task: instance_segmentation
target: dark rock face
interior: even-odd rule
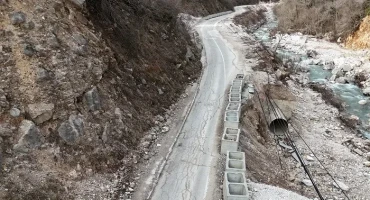
[[[58,129],[59,136],[68,144],[72,145],[73,144],[84,134],[84,124],[83,119],[79,116],[75,115],[71,115],[68,120],[62,123]]]

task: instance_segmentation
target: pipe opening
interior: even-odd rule
[[[271,122],[270,121],[269,129],[271,132],[276,134],[277,135],[284,135],[285,131],[288,131],[288,124],[286,120],[284,119],[279,118],[277,119],[276,119]]]

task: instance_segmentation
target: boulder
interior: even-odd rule
[[[367,96],[370,96],[370,87],[366,87],[368,88],[363,89],[363,94]]]
[[[38,103],[36,104],[29,104],[27,107],[27,112],[36,124],[40,124],[51,119],[54,109],[54,104]]]
[[[22,12],[18,11],[20,12],[14,12],[10,14],[9,15],[10,21],[12,25],[18,25],[22,24],[26,22],[26,14]]]
[[[35,149],[40,146],[41,146],[42,142],[41,132],[33,122],[28,120],[23,120],[20,126],[18,131],[21,137],[20,138],[13,148],[15,151],[24,152],[28,152],[33,149]]]
[[[307,53],[307,56],[311,58],[315,58],[318,54],[315,50],[307,50],[306,55]]]
[[[340,77],[335,80],[337,83],[344,84],[348,81],[347,80],[345,77]]]
[[[92,111],[100,110],[101,108],[101,102],[100,98],[99,93],[96,87],[95,87],[89,91],[85,93],[85,97],[86,103],[88,107],[89,110]]]
[[[58,129],[58,133],[59,135],[66,143],[71,145],[75,143],[84,133],[84,123],[82,118],[80,117],[82,116],[75,115],[71,115],[68,120],[62,123]]]
[[[358,103],[361,105],[363,105],[367,104],[367,100],[360,100]]]
[[[9,112],[9,114],[13,117],[19,117],[21,113],[21,111],[17,108],[12,108]]]
[[[350,189],[347,185],[340,181],[335,180],[337,181],[332,183],[334,184],[333,185],[338,188],[343,189],[341,190],[348,191]]]

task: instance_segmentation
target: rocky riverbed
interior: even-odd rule
[[[347,199],[341,190],[351,199],[369,199],[370,194],[368,189],[370,172],[370,141],[364,137],[362,133],[356,131],[341,119],[342,110],[353,113],[365,110],[367,98],[364,94],[367,87],[359,89],[356,84],[356,74],[360,73],[360,68],[366,68],[366,51],[352,51],[344,49],[336,44],[330,43],[300,34],[270,36],[270,32],[274,27],[274,18],[271,7],[267,5],[267,23],[255,32],[256,40],[264,43],[270,51],[277,51],[278,57],[282,59],[284,66],[278,66],[276,72],[268,77],[265,71],[271,71],[266,66],[274,66],[270,59],[258,60],[259,66],[255,68],[255,72],[252,77],[256,85],[261,87],[269,82],[285,86],[296,99],[296,104],[289,122],[289,131],[323,196],[327,199]],[[265,158],[265,160],[259,160],[259,166],[254,162],[247,164],[247,168],[250,172],[249,176],[255,181],[279,186],[292,190],[311,198],[318,199],[311,182],[293,154],[289,151],[289,147],[282,145],[277,145],[273,139],[263,134],[263,119],[258,107],[259,102],[255,100],[253,106],[246,108],[246,115],[243,121],[248,125],[244,126],[246,140],[242,139],[243,146],[248,154],[247,159]],[[346,120],[362,121],[359,117],[352,114]],[[280,167],[277,159],[268,159],[271,154],[281,158]],[[320,82],[325,84],[310,87],[310,82]],[[360,91],[360,94],[351,99],[352,91]],[[349,80],[343,83],[338,83],[340,76]],[[272,163],[276,163],[267,170],[260,170]],[[280,76],[290,70],[290,75],[284,78]],[[332,106],[332,98],[337,102],[336,107]],[[248,123],[253,121],[259,125],[252,126]],[[368,77],[361,82],[365,87]],[[248,44],[253,42],[247,39]],[[297,129],[299,134],[295,131],[293,127]],[[341,72],[338,76],[335,72]]]

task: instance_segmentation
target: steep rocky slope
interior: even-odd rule
[[[118,186],[111,182],[114,173],[120,168],[123,175],[120,179],[128,179],[133,165],[140,158],[142,151],[137,147],[139,140],[154,124],[164,120],[163,114],[178,98],[186,86],[196,78],[201,70],[200,51],[192,42],[185,25],[176,17],[180,10],[162,1],[88,1],[81,7],[69,1],[48,0],[0,1],[0,59],[2,64],[0,70],[0,130],[1,160],[0,199],[73,199],[77,196],[86,199],[85,193],[90,194],[89,198],[106,198],[107,189],[103,187],[99,188],[98,184]]]
[[[366,49],[370,48],[370,16],[368,16],[364,18],[360,25],[358,30],[348,37],[345,43],[346,47],[353,49]]]

